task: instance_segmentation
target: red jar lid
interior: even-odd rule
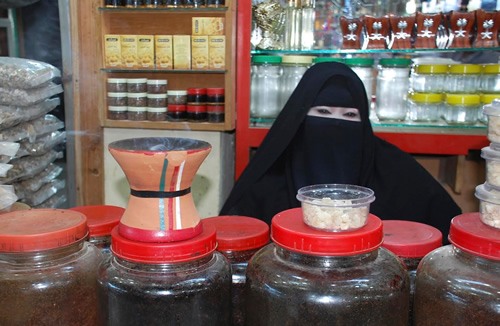
[[[207,89],[205,88],[188,88],[187,90],[187,94],[190,95],[203,95],[207,94]]]
[[[207,88],[207,95],[224,95],[224,88]]]
[[[109,236],[114,226],[118,225],[122,216],[126,209],[121,207],[110,205],[92,205],[90,206],[76,206],[69,209],[80,212],[84,214],[87,218],[87,222],[89,230],[89,237]]]
[[[203,229],[202,233],[190,239],[186,240],[170,242],[142,242],[130,240],[120,235],[117,226],[112,231],[112,239],[111,250],[116,256],[124,259],[130,261],[153,264],[186,262],[201,258],[210,254],[215,251],[217,245],[216,236],[216,230],[214,226],[204,224],[203,220],[201,221]]]
[[[369,214],[366,225],[362,228],[350,231],[340,232],[330,232],[314,229],[306,225],[303,221],[302,208],[293,208],[279,213],[273,217],[271,225],[271,237],[274,242],[280,246],[292,251],[310,255],[321,256],[348,256],[366,253],[375,250],[380,247],[383,239],[383,232],[382,221],[374,215]]]
[[[79,212],[65,209],[31,209],[29,210],[23,210],[6,213],[0,215],[0,252],[29,252],[53,249],[66,246],[74,243],[86,237],[88,233],[88,229],[85,215]]]
[[[186,110],[186,104],[179,104],[181,105],[173,104],[168,104],[167,112],[185,112]]]
[[[269,233],[269,226],[264,222],[255,218],[243,216],[217,216],[203,219],[205,225],[213,225],[216,229],[216,235],[218,246],[217,250],[228,251],[241,251],[259,248],[269,243],[270,238]]]
[[[383,220],[383,225],[384,241],[383,239],[382,247],[386,248],[398,256],[409,258],[421,258],[438,247],[442,246],[442,233],[436,228],[425,224],[412,221],[396,220]]]
[[[480,212],[475,212],[473,213],[465,213],[457,216],[452,219],[450,227],[449,240],[452,244],[462,250],[481,257],[496,260],[500,260],[500,229],[495,228],[485,224],[480,219]]]

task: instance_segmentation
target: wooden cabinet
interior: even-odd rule
[[[230,131],[235,127],[235,83],[236,9],[236,1],[227,1],[227,7],[223,8],[178,9],[162,8],[104,8],[104,0],[69,0],[69,6],[73,75],[66,77],[71,78],[73,86],[73,116],[69,127],[75,131],[69,136],[74,147],[69,152],[74,152],[75,171],[76,203],[80,205],[102,204],[104,200],[104,152],[108,150],[103,146],[103,128],[121,128],[171,130]],[[111,69],[104,67],[103,46],[104,34],[191,34],[192,24],[192,17],[221,17],[225,18],[226,53],[225,70],[210,71],[149,69],[147,70]],[[110,120],[106,118],[106,79],[111,77],[135,78],[168,79],[168,89],[185,89],[189,87],[223,87],[225,91],[225,120],[219,123],[197,122],[142,121]]]

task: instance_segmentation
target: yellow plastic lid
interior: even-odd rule
[[[489,104],[493,102],[496,99],[500,100],[500,94],[485,93],[480,95],[481,99],[481,103],[484,104]]]
[[[443,94],[439,93],[413,93],[409,95],[413,101],[423,103],[439,103],[443,101]]]
[[[291,55],[284,55],[282,58],[282,63],[286,64],[290,63],[295,64],[312,64],[312,62],[315,57],[313,56],[292,55]]]
[[[500,74],[500,64],[486,64],[484,65],[483,66],[483,71],[482,69],[483,74]]]
[[[451,74],[479,74],[481,71],[481,66],[476,64],[454,64],[449,66],[448,72]]]
[[[451,105],[479,105],[480,103],[480,96],[475,94],[446,94],[446,102]]]
[[[414,67],[415,72],[421,74],[446,74],[448,70],[448,65],[442,64],[419,64]]]

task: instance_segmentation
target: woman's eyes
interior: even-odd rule
[[[317,113],[321,114],[328,115],[332,114],[330,110],[323,108],[320,108],[316,109]]]
[[[342,115],[349,118],[356,118],[360,115],[356,112],[351,111],[347,112],[346,112]]]

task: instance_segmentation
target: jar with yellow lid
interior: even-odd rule
[[[477,123],[477,118],[479,113],[480,105],[480,96],[476,94],[446,94],[446,98],[443,113],[443,117],[447,124],[462,125],[471,125]]]
[[[500,93],[500,64],[486,64],[482,66],[482,71],[480,79],[480,88],[481,92],[486,93]]]
[[[414,66],[411,72],[410,79],[410,89],[415,92],[430,93],[439,93],[444,91],[445,80],[447,75],[448,69],[448,65],[442,64],[419,64]]]
[[[300,80],[305,72],[312,64],[314,58],[313,56],[291,55],[283,55],[281,65],[282,65],[283,73],[281,80],[281,92],[280,96],[281,108],[285,105],[289,97],[294,90]]]
[[[500,94],[488,93],[484,93],[480,95],[481,108],[487,105],[489,105],[496,99],[500,100]],[[488,116],[482,111],[484,110],[479,110],[478,119],[479,122],[486,124],[488,123]]]
[[[443,104],[443,97],[442,93],[409,93],[409,102],[408,118],[410,121],[421,122],[434,122],[439,121]]]
[[[476,93],[479,89],[479,84],[481,73],[481,66],[477,64],[453,64],[448,67],[448,73],[445,84],[445,93]]]

